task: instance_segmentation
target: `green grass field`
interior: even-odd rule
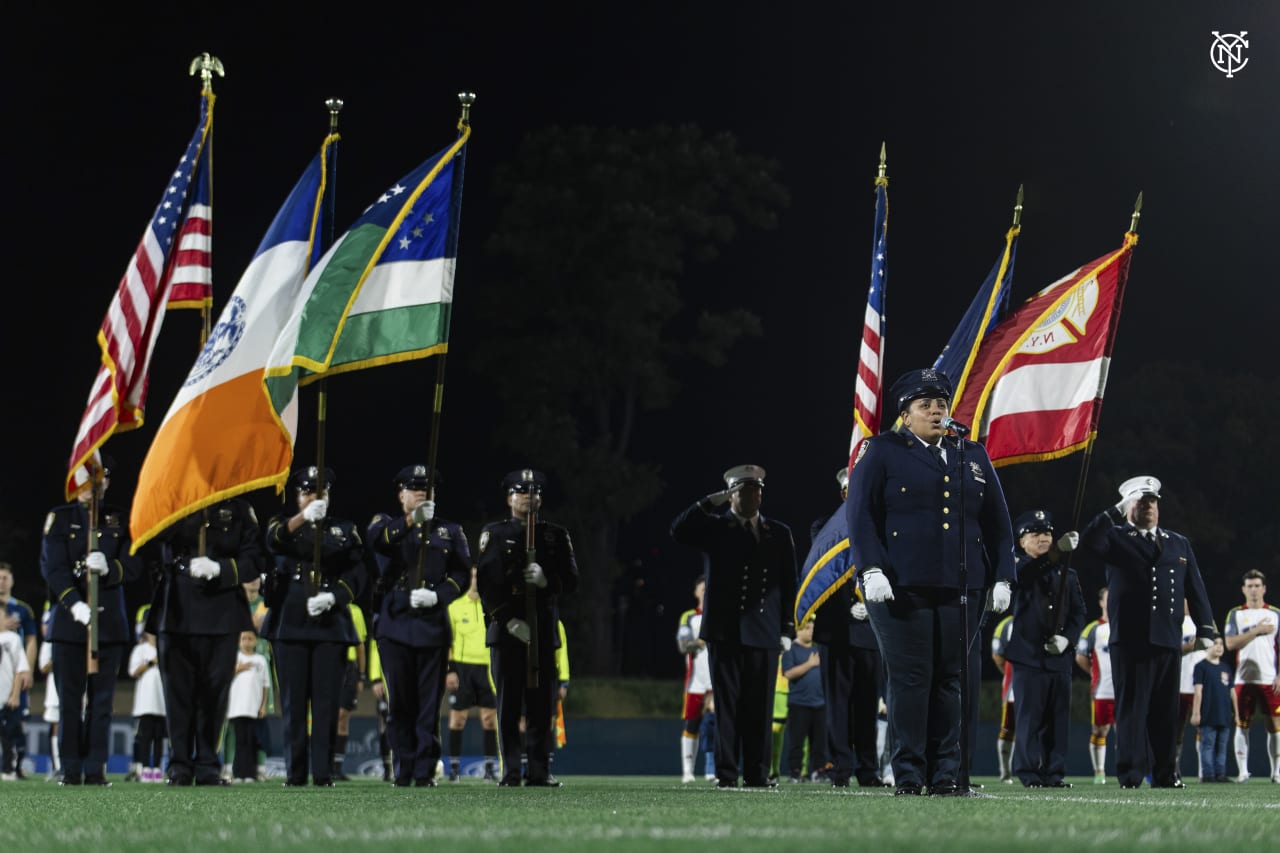
[[[1257,779],[1245,785],[1196,785],[1183,790],[1121,790],[1115,785],[1096,786],[1084,778],[1070,791],[1040,792],[1000,785],[988,777],[983,799],[895,798],[891,792],[785,784],[776,791],[719,791],[704,782],[683,787],[674,777],[564,777],[564,789],[502,789],[473,779],[432,789],[397,789],[372,781],[353,781],[332,789],[283,789],[275,782],[216,789],[178,788],[117,782],[111,789],[61,788],[36,780],[0,784],[0,804],[5,850],[161,851],[215,849],[252,851],[338,849],[486,851],[628,851],[707,848],[778,853],[823,850],[891,851],[1105,850],[1272,851],[1280,834],[1280,787]]]

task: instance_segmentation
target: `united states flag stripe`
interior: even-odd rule
[[[879,432],[884,346],[884,290],[887,280],[887,178],[879,177],[876,181],[876,204],[870,286],[864,320],[855,392],[854,421],[849,450],[849,468],[853,467],[857,447],[863,439]]]
[[[190,304],[205,304],[211,269],[208,238],[211,223],[208,143],[212,127],[214,95],[208,90],[202,94],[200,120],[125,271],[97,334],[102,363],[93,383],[72,450],[64,489],[69,499],[86,480],[85,463],[116,430],[134,429],[142,424],[150,359],[169,299],[180,281]]]

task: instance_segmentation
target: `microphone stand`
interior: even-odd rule
[[[964,435],[969,432],[967,427],[948,418],[942,423],[957,434],[957,456],[960,481],[957,485],[959,492],[959,528],[960,550],[959,564],[961,641],[960,646],[961,659],[960,666],[961,725],[959,734],[960,764],[956,785],[966,796],[975,797],[984,796],[972,787],[969,769],[969,723],[972,711],[972,699],[969,681],[969,665],[970,647],[968,582],[965,495],[965,476]]]

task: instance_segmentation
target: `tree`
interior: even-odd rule
[[[788,197],[771,160],[741,152],[733,135],[708,135],[692,125],[649,129],[552,128],[531,134],[522,144],[515,162],[496,172],[496,192],[505,203],[487,247],[509,269],[488,288],[502,311],[493,312],[476,366],[505,406],[498,432],[502,441],[553,474],[568,504],[558,514],[575,534],[584,577],[576,600],[575,666],[596,674],[610,671],[610,589],[621,570],[615,553],[619,524],[654,501],[662,487],[656,465],[631,458],[630,447],[644,413],[668,406],[678,386],[676,371],[691,359],[716,367],[725,363],[729,349],[740,337],[761,334],[761,320],[745,310],[704,311],[690,319],[682,293],[709,289],[709,275],[689,272],[688,262],[713,260],[743,224],[771,228]]]

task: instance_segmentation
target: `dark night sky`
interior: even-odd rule
[[[6,558],[33,572],[43,511],[61,500],[61,477],[98,358],[93,336],[129,257],[198,114],[198,82],[186,76],[189,60],[206,50],[223,59],[229,76],[215,81],[215,312],[221,309],[277,207],[323,138],[326,97],[343,97],[337,219],[343,228],[386,186],[453,138],[459,88],[478,92],[469,157],[440,462],[447,478],[441,513],[470,520],[501,511],[500,475],[525,461],[492,453],[486,424],[501,407],[467,363],[497,306],[485,297],[485,238],[499,213],[490,178],[527,132],[553,123],[634,127],[687,122],[737,135],[744,150],[777,159],[792,201],[774,232],[743,231],[717,262],[688,268],[689,304],[749,308],[764,318],[765,339],[738,348],[731,371],[690,373],[672,410],[645,415],[636,437],[635,456],[661,463],[668,490],[624,531],[623,558],[646,554],[657,564],[690,561],[665,535],[670,517],[697,496],[717,488],[722,470],[749,460],[769,470],[765,511],[790,522],[805,545],[809,521],[835,507],[834,472],[847,453],[859,328],[867,290],[875,166],[882,139],[888,146],[890,217],[887,378],[932,361],[1002,247],[1017,187],[1026,184],[1026,206],[1014,285],[1015,304],[1079,265],[1119,246],[1139,189],[1146,199],[1112,374],[1200,348],[1213,362],[1261,372],[1273,348],[1266,321],[1280,306],[1272,264],[1280,123],[1280,8],[1268,2],[1148,2],[926,4],[735,3],[556,5],[557,11],[472,2],[464,12],[410,7],[354,23],[305,12],[236,18],[190,12],[140,23],[98,6],[67,21],[60,13],[21,10],[5,27],[7,264],[14,306],[0,320],[9,387],[0,514],[32,535]],[[425,458],[432,364],[420,362],[331,380],[328,456],[339,475],[336,508],[359,519],[393,502],[390,478],[401,465]],[[196,314],[169,315],[157,350],[146,426],[106,445],[121,464],[113,497],[127,500],[137,465],[196,353]],[[1231,80],[1209,63],[1211,31],[1250,33],[1249,65]],[[305,430],[296,455],[307,462],[315,453]]]

